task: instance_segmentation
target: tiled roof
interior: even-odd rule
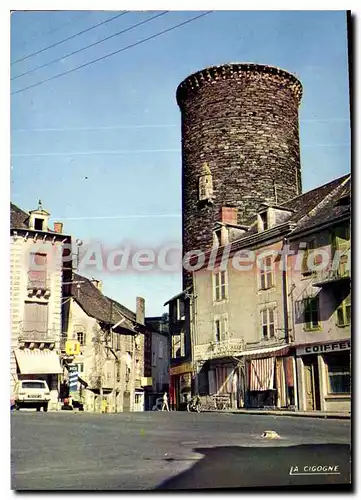
[[[29,214],[11,202],[10,203],[10,229],[29,229]],[[46,232],[52,233],[53,235],[60,234],[48,228],[47,228]],[[46,213],[48,212],[43,211]],[[44,232],[46,231],[41,231]]]
[[[10,205],[10,228],[13,229],[26,229],[28,228],[28,224],[29,214],[24,211],[11,202]]]
[[[296,227],[293,231],[295,233],[302,230],[311,228],[327,222],[344,214],[346,214],[350,211],[350,207],[344,206],[338,206],[338,200],[342,197],[350,194],[351,178],[350,173],[305,193],[294,198],[279,206],[290,211],[290,217],[283,222],[295,223]],[[254,218],[248,221],[250,229],[241,236],[237,241],[241,240],[248,237],[253,234],[257,234],[257,220]]]
[[[296,209],[295,213],[291,216],[290,221],[297,223],[292,233],[296,233],[331,222],[339,217],[349,215],[351,210],[350,204],[347,203],[343,205],[339,204],[340,199],[346,196],[350,196],[351,186],[351,175],[346,175],[327,184],[309,192],[289,202],[291,207],[293,205]]]
[[[122,310],[124,306],[107,297],[88,279],[83,276],[74,273],[74,281],[78,281],[82,283],[72,285],[72,294],[75,300],[85,312],[88,316],[92,317],[101,322],[115,326],[118,322],[122,321],[118,328],[125,329],[135,333],[136,331],[134,328],[135,324],[126,317]]]
[[[255,243],[254,239],[258,233],[265,242],[269,233],[269,238],[274,237],[277,228],[288,233],[288,237],[291,238],[299,233],[309,230],[315,229],[321,225],[329,223],[342,217],[350,216],[351,210],[350,200],[351,192],[351,175],[347,174],[330,182],[296,197],[279,206],[290,211],[290,215],[288,219],[284,219],[281,224],[273,227],[259,234],[257,225],[257,218],[249,219],[246,224],[251,228],[238,238],[231,242],[231,252],[234,253],[237,249],[246,247]],[[222,256],[223,251],[223,247],[219,248],[218,257]],[[288,223],[293,226],[292,229],[283,227]],[[177,295],[163,304],[166,305],[177,297]],[[191,259],[191,263],[196,263],[197,256]],[[210,256],[211,250],[206,253],[206,258]]]

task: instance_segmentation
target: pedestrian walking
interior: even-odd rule
[[[163,396],[162,412],[163,411],[169,411],[168,398],[166,391]]]

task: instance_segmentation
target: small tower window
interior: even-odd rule
[[[39,218],[35,218],[34,222],[34,226],[35,230],[43,231],[43,228],[44,220]]]
[[[267,211],[260,213],[260,217],[262,226],[262,230],[264,231],[268,229],[268,215]]]

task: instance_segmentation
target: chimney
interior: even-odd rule
[[[220,210],[220,222],[225,223],[237,225],[238,221],[237,220],[238,211],[237,207],[226,206],[222,206]]]
[[[57,233],[62,233],[63,229],[63,223],[61,222],[54,222],[54,231]]]
[[[136,300],[136,319],[137,323],[144,325],[145,323],[145,299],[141,297],[137,297]]]
[[[92,277],[91,282],[100,292],[102,292],[102,288],[103,282],[100,280],[98,280],[94,278],[93,279]]]

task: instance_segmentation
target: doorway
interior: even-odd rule
[[[305,384],[306,406],[306,411],[313,411],[321,409],[320,400],[319,377],[318,364],[317,360],[317,356],[308,356],[305,358],[303,358],[305,378]]]

